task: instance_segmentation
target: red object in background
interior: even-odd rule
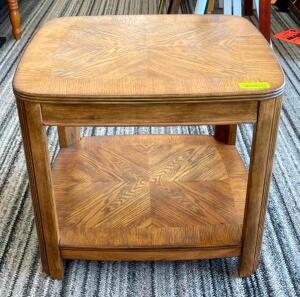
[[[273,36],[274,37],[281,40],[291,43],[300,45],[300,30],[293,29],[289,29],[289,30],[278,33]]]

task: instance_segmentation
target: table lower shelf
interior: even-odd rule
[[[143,260],[213,258],[239,255],[240,250],[247,181],[247,173],[235,146],[222,144],[210,136],[156,135],[122,136],[86,137],[76,144],[67,148],[61,149],[55,161],[52,171],[59,229],[60,247],[64,258]]]

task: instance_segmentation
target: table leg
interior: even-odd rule
[[[271,36],[271,4],[270,0],[260,0],[259,5],[259,27],[261,32],[264,36],[268,42],[270,42]]]
[[[9,11],[9,15],[12,26],[12,31],[14,36],[16,40],[20,39],[21,35],[21,26],[20,15],[18,5],[18,1],[16,0],[7,0],[8,9]]]
[[[59,143],[61,148],[64,148],[76,143],[76,142],[80,141],[80,128],[78,127],[66,127],[60,126],[59,128],[58,126],[58,131]]]
[[[279,98],[260,102],[258,114],[258,119],[253,139],[250,166],[248,180],[246,203],[244,221],[242,241],[242,251],[240,267],[240,276],[247,276],[254,272],[258,265],[262,241],[264,221],[267,204],[269,187],[272,170],[272,163],[274,152],[279,121],[282,100],[280,96]]]
[[[236,140],[237,126],[238,125],[219,125],[215,126],[215,135],[214,135],[216,139],[226,144],[235,145]]]
[[[181,2],[181,0],[170,0],[170,5],[169,3],[168,12],[166,13],[171,14],[178,14]]]
[[[31,193],[40,248],[42,263],[44,272],[55,278],[63,278],[63,263],[60,252],[58,242],[59,244],[56,210],[52,185],[52,180],[46,134],[45,129],[42,123],[42,118],[40,105],[38,104],[17,100],[17,104],[25,152],[31,189]]]

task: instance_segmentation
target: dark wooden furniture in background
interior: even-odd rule
[[[259,11],[260,15],[259,22],[259,28],[262,33],[268,41],[270,41],[271,17],[271,4],[270,0],[260,0],[260,7]],[[180,3],[185,0],[171,0],[170,3],[168,10],[168,13],[174,14],[178,13],[180,7]],[[253,14],[253,0],[244,0],[245,11],[245,15],[248,16]],[[236,1],[240,1],[242,0],[238,0]]]
[[[21,35],[21,23],[19,9],[18,4],[18,0],[7,0],[7,4],[9,13],[9,15],[12,27],[12,31],[13,35],[17,40],[20,39]]]
[[[30,181],[32,198],[44,271],[55,278],[63,278],[63,259],[120,260],[165,260],[213,258],[240,256],[240,276],[247,276],[256,270],[259,259],[272,165],[283,91],[284,78],[273,52],[257,30],[249,21],[242,18],[207,15],[202,17],[193,15],[150,15],[138,16],[72,17],[53,20],[44,25],[29,44],[19,64],[13,83],[18,109]],[[212,124],[217,126],[215,136],[154,135],[134,136],[80,137],[79,126],[199,125]],[[235,145],[236,124],[256,123],[252,146],[251,160],[248,176]],[[45,129],[47,125],[59,127],[60,150],[51,170]],[[85,43],[81,42],[84,31]]]
[[[300,25],[300,0],[288,0],[287,3],[289,11],[288,9],[288,11],[293,15],[294,15],[295,19],[298,20],[298,25]],[[280,10],[280,7],[279,8]]]
[[[271,0],[260,0],[259,3],[259,28],[261,32],[269,43],[271,39]],[[245,16],[249,16],[253,14],[253,0],[244,0],[245,8]]]

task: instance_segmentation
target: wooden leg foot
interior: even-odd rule
[[[52,266],[51,264],[49,267],[48,262],[46,266],[43,262],[42,265],[42,269],[43,273],[44,273],[51,278],[57,280],[62,280],[64,276],[64,269],[63,260],[61,257],[57,259],[56,264]]]
[[[242,261],[239,268],[239,276],[242,277],[248,277],[252,275],[256,270],[258,266],[258,262],[257,261],[256,265],[251,267],[251,268],[246,265],[242,265]]]

